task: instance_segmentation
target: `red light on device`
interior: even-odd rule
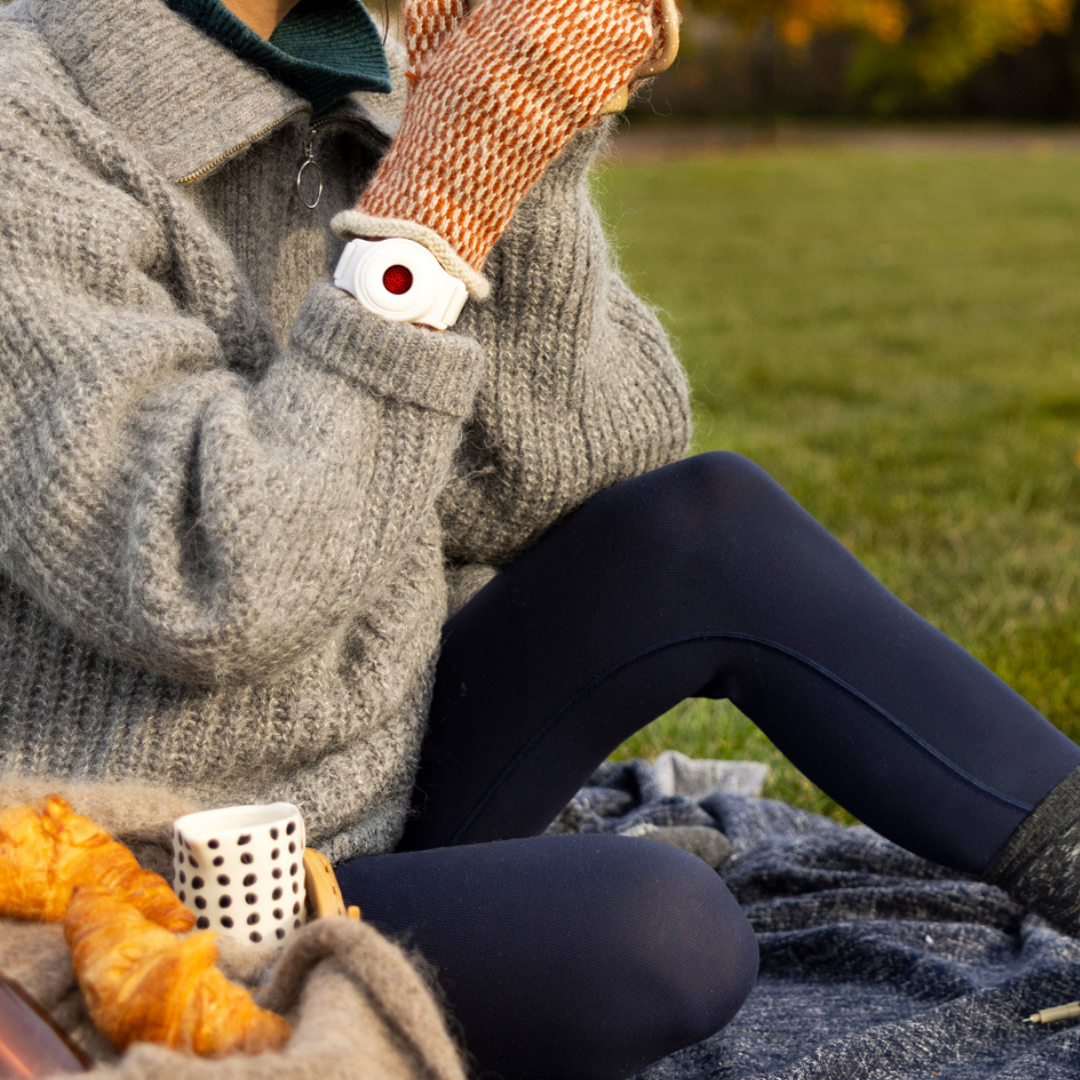
[[[389,293],[396,295],[403,295],[411,289],[413,282],[413,274],[408,267],[401,265],[392,265],[383,274],[383,285]]]

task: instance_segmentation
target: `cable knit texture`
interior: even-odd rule
[[[441,334],[376,318],[326,281],[340,249],[329,218],[355,203],[387,146],[402,103],[400,57],[393,56],[394,95],[351,94],[312,130],[308,103],[191,26],[159,0],[18,0],[0,16],[0,518],[0,766],[19,775],[145,783],[203,806],[288,799],[302,807],[311,840],[334,860],[392,849],[404,823],[449,587],[478,564],[505,562],[596,490],[680,456],[689,435],[684,379],[655,319],[614,274],[584,183],[599,135],[577,139],[531,193],[490,260],[491,301],[467,306],[457,332]],[[306,209],[293,188],[309,136],[326,185],[317,210]]]

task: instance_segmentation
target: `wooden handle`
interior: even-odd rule
[[[354,905],[346,907],[333,869],[329,861],[320,852],[306,847],[303,857],[306,897],[310,918],[320,918],[336,916],[346,916],[358,920],[360,916],[360,908]]]
[[[624,86],[618,90],[606,104],[602,112],[603,115],[618,113],[623,111],[627,108],[629,101],[629,86]]]
[[[635,79],[642,79],[661,73],[671,67],[677,55],[680,43],[680,16],[675,0],[659,0],[660,24],[663,36],[663,49],[647,63],[641,66],[635,74]]]
[[[640,67],[634,74],[633,79],[637,81],[654,76],[670,68],[676,57],[680,43],[680,16],[675,0],[658,0],[663,46],[661,51]],[[616,92],[603,108],[602,114],[620,113],[626,109],[629,102],[629,84]]]

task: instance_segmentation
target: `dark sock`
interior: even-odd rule
[[[1080,936],[1080,768],[1076,768],[1055,787],[1018,828],[986,872],[985,879],[998,886],[1060,930],[1071,935]]]

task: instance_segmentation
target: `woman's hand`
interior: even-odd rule
[[[448,270],[465,280],[474,296],[486,292],[479,270],[521,199],[573,134],[601,114],[607,102],[655,51],[658,33],[654,0],[489,0],[465,18],[461,0],[431,0],[406,8],[405,21],[413,87],[400,132],[356,208],[336,219],[338,231],[367,236],[405,235],[427,244]]]

